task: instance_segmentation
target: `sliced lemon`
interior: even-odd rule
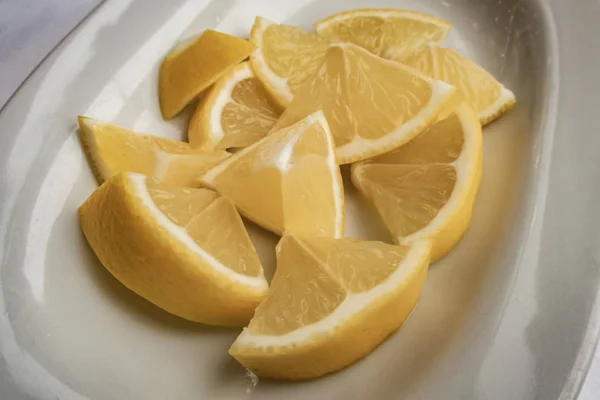
[[[223,149],[235,147],[245,147],[263,138],[271,129],[281,114],[271,103],[264,88],[255,75],[249,62],[244,62],[233,69],[213,86],[197,108],[191,120],[188,132],[189,141],[193,146],[202,148],[206,150]]]
[[[251,56],[252,66],[258,78],[281,108],[286,108],[298,90],[316,71],[322,62],[329,43],[329,41],[315,34],[309,33],[297,27],[274,23],[261,17],[257,17],[251,31],[250,40],[258,48]]]
[[[436,79],[442,80],[456,87],[459,95],[474,109],[482,125],[486,124],[496,119],[513,106],[517,102],[514,94],[500,83],[490,74],[471,60],[450,49],[433,44],[406,59],[404,63]]]
[[[336,14],[317,22],[314,27],[318,34],[336,42],[349,42],[360,46],[381,57],[397,61],[402,61],[410,54],[421,50],[429,43],[442,41],[453,27],[448,21],[429,15],[412,11],[395,9],[357,9]]]
[[[93,172],[100,183],[121,172],[130,171],[153,176],[169,184],[192,187],[198,187],[201,174],[206,170],[231,155],[223,150],[210,153],[202,150],[191,148],[189,144],[140,133],[86,117],[79,117],[79,133],[81,142]]]
[[[331,134],[324,115],[320,111],[311,115],[294,125],[271,134],[260,141],[238,152],[220,164],[207,171],[202,179],[203,184],[216,190],[233,202],[246,217],[265,228],[281,235],[285,231],[291,231],[307,234],[339,237],[343,236],[344,212],[343,190],[340,172],[336,162]]]
[[[250,56],[255,47],[245,40],[229,35],[211,30],[206,30],[196,38],[185,42],[175,47],[165,58],[161,64],[159,74],[159,99],[161,112],[164,119],[171,119],[184,109],[184,107],[241,61]]]
[[[237,211],[231,203],[211,190],[183,188],[161,184],[158,180],[134,173],[122,173],[111,178],[92,194],[79,210],[81,227],[90,245],[106,269],[129,289],[170,313],[189,320],[209,324],[231,326],[245,326],[251,318],[255,308],[265,295],[268,288],[259,259]]]
[[[420,295],[429,264],[430,243],[426,241],[416,242],[409,246],[387,244],[349,239],[313,238],[285,235],[277,246],[277,269],[268,295],[256,310],[254,317],[230,348],[230,354],[259,377],[299,380],[318,377],[341,369],[366,356],[403,324],[413,309]]]
[[[351,44],[337,44],[329,46],[324,62],[310,82],[303,86],[277,123],[274,129],[280,129],[295,123],[315,111],[322,109],[326,117],[335,140],[337,158],[340,165],[369,158],[389,151],[411,140],[435,119],[438,114],[454,96],[455,89],[448,84],[419,75],[414,70],[399,63],[383,59],[358,46]]]
[[[482,157],[482,145],[481,126],[473,110],[463,102],[448,118],[437,123],[409,143],[392,152],[352,167],[352,182],[375,206],[397,243],[408,244],[416,240],[428,239],[432,241],[432,261],[438,260],[450,251],[458,242],[468,228],[477,191],[481,179]]]

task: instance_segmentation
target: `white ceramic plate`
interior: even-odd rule
[[[484,399],[488,400],[571,399],[576,395],[600,330],[597,302],[599,275],[600,136],[595,121],[600,108],[600,54],[598,47],[600,8],[597,1],[525,0],[472,1],[326,0],[273,1],[269,0],[110,0],[100,7],[48,57],[0,113],[0,396],[1,400],[42,399],[178,400],[201,399]],[[341,372],[319,380],[294,384],[252,380],[225,352],[238,332],[188,323],[162,312],[124,288],[100,266],[79,230],[75,211],[96,186],[75,136],[75,115],[83,114],[167,137],[181,138],[187,117],[164,123],[158,110],[156,87],[158,62],[177,40],[211,28],[246,37],[255,15],[307,27],[318,19],[338,11],[360,7],[398,7],[424,11],[450,20],[455,26],[446,43],[478,61],[517,94],[518,107],[485,129],[484,177],[472,225],[465,239],[448,257],[432,266],[421,302],[405,326],[365,360]],[[378,221],[348,186],[348,236],[387,239]],[[275,238],[253,227],[253,236],[265,264],[272,268]]]

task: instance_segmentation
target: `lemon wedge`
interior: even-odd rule
[[[450,49],[431,44],[419,52],[407,58],[404,63],[431,77],[444,81],[456,87],[459,96],[467,102],[475,111],[482,125],[491,122],[499,117],[516,103],[516,99],[513,93],[496,80],[493,76],[471,60]]]
[[[308,116],[296,124],[273,133],[256,143],[241,150],[220,164],[207,171],[202,178],[203,184],[216,190],[235,204],[242,214],[259,225],[278,234],[289,231],[306,234],[339,237],[343,236],[344,212],[343,190],[340,172],[336,162],[332,138],[326,119],[320,111]]]
[[[159,74],[159,100],[161,112],[164,119],[171,119],[184,109],[184,107],[236,65],[249,56],[254,49],[253,45],[247,41],[227,34],[211,30],[206,30],[196,38],[184,42],[175,47],[164,59],[161,64]]]
[[[247,146],[263,138],[271,129],[281,114],[276,107],[272,105],[268,95],[260,82],[256,77],[249,62],[244,62],[230,71],[213,86],[197,108],[191,120],[188,132],[188,137],[192,146],[208,150],[234,148]]]
[[[464,102],[447,118],[438,122],[409,143],[392,152],[352,166],[352,182],[375,206],[383,221],[399,244],[409,244],[416,240],[428,239],[432,241],[432,262],[444,256],[457,244],[469,226],[473,207],[482,172],[482,137],[480,124],[473,110]]]
[[[293,124],[317,110],[323,110],[335,139],[337,159],[340,164],[352,163],[385,153],[411,140],[432,122],[438,114],[454,97],[455,89],[446,83],[430,79],[399,63],[383,59],[356,45],[339,43],[329,47],[323,63],[311,80],[302,87],[273,129],[279,129]]]
[[[183,188],[162,184],[158,180],[134,173],[122,173],[111,178],[95,191],[79,210],[81,227],[90,245],[106,269],[128,288],[164,310],[188,320],[217,325],[234,326],[245,326],[252,316],[255,308],[265,295],[268,288],[259,259],[238,213],[232,204],[211,190]]]
[[[258,307],[249,325],[231,346],[229,353],[243,365],[260,377],[296,380],[314,378],[339,370],[366,356],[403,324],[413,309],[420,295],[429,264],[430,245],[428,241],[415,242],[408,246],[353,240],[285,235],[277,246],[277,269],[268,295]]]
[[[79,117],[79,137],[90,165],[96,177],[100,183],[119,173],[127,171],[136,172],[153,176],[167,183],[181,186],[198,187],[201,174],[210,167],[227,158],[230,154],[224,151],[208,152],[192,148],[189,144],[135,132],[115,125],[85,117]]]
[[[289,105],[295,94],[302,85],[309,80],[319,67],[323,60],[329,41],[313,33],[309,33],[298,27],[275,23],[261,17],[257,17],[251,31],[250,40],[258,49],[251,56],[252,66],[257,76],[280,107],[285,108]]]
[[[381,57],[392,60],[401,61],[412,53],[422,50],[429,43],[442,41],[447,35],[453,26],[447,21],[430,15],[412,11],[396,9],[358,9],[335,14],[316,23],[314,28],[318,34],[336,42],[349,42],[360,46]]]

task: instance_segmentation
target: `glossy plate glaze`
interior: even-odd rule
[[[600,54],[598,47],[600,4],[594,0],[565,1],[561,0],[419,0],[285,0],[108,0],[78,28],[44,62],[0,113],[0,398],[8,400],[155,399],[406,399],[567,400],[575,397],[592,354],[600,325],[598,302],[600,218],[600,136],[595,122],[600,106]],[[226,352],[238,332],[188,323],[162,312],[124,288],[101,267],[80,232],[75,211],[96,186],[75,135],[75,118],[79,113],[172,138],[181,138],[186,116],[164,123],[158,110],[156,87],[158,63],[176,41],[209,28],[246,36],[256,15],[309,28],[311,23],[334,12],[364,6],[409,8],[449,19],[455,26],[446,43],[478,61],[517,95],[518,107],[485,129],[484,177],[471,230],[450,256],[432,266],[421,302],[406,325],[368,358],[339,373],[314,381],[295,384],[253,380]],[[387,238],[377,220],[348,186],[348,235],[369,238]],[[266,267],[273,267],[275,237],[250,227]]]

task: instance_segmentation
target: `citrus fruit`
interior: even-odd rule
[[[455,246],[468,228],[477,191],[481,179],[482,157],[482,144],[481,127],[473,110],[464,102],[447,118],[438,122],[407,144],[394,151],[363,163],[352,165],[352,182],[374,205],[398,244],[409,244],[416,240],[428,239],[432,241],[432,261],[441,258]]]
[[[516,102],[514,94],[500,83],[489,73],[474,62],[451,49],[432,44],[426,47],[421,51],[407,58],[404,63],[431,77],[444,81],[456,87],[458,95],[468,103],[475,110],[482,126],[496,119],[513,106]]]
[[[231,155],[224,151],[208,152],[191,148],[189,144],[140,133],[86,117],[79,117],[79,133],[81,142],[92,169],[98,181],[102,183],[112,176],[125,171],[136,172],[153,176],[167,183],[180,186],[199,187],[199,176],[210,167]]]
[[[349,42],[360,46],[381,57],[397,61],[402,61],[410,54],[421,50],[429,43],[442,41],[449,32],[452,26],[449,22],[439,18],[418,12],[396,9],[358,9],[335,14],[316,23],[314,28],[318,34],[336,42]]]
[[[259,225],[278,234],[287,230],[307,234],[341,237],[343,233],[344,214],[343,209],[343,190],[340,172],[336,163],[332,137],[326,119],[320,111],[310,115],[294,125],[270,134],[260,141],[239,151],[223,162],[207,171],[202,178],[203,184],[216,190],[234,203],[242,214]]]
[[[229,353],[247,368],[260,377],[298,380],[318,377],[341,369],[366,356],[403,324],[413,309],[420,295],[429,264],[430,243],[426,240],[414,242],[410,246],[344,239],[285,235],[277,246],[277,269],[267,296],[258,307],[251,321],[230,348]]]
[[[226,73],[233,67],[249,56],[254,49],[253,45],[247,41],[233,36],[211,30],[206,30],[196,38],[184,42],[174,48],[164,59],[161,64],[159,74],[159,99],[160,107],[163,118],[170,119],[177,115],[189,103]]]
[[[79,209],[81,227],[90,245],[106,269],[129,289],[170,313],[189,320],[209,324],[231,326],[244,326],[251,318],[255,308],[266,293],[268,288],[259,259],[238,213],[232,204],[211,190],[184,188],[169,186],[140,174],[126,172],[112,177],[93,193]]]
[[[199,147],[207,150],[224,149],[235,147],[245,147],[263,138],[271,129],[281,114],[271,103],[265,90],[260,82],[256,77],[249,62],[244,62],[233,69],[217,82],[203,99],[195,111],[190,123],[188,134],[189,142],[195,147]]]
[[[251,62],[256,75],[280,107],[286,108],[298,90],[316,71],[322,62],[329,43],[329,41],[313,33],[309,33],[298,27],[274,23],[264,18],[257,17],[251,31],[250,40],[258,49],[251,55]]]
[[[338,163],[344,164],[362,160],[387,152],[409,141],[427,127],[454,96],[455,89],[446,83],[428,78],[399,63],[383,59],[356,45],[339,43],[329,46],[323,63],[311,80],[300,89],[273,129],[279,129],[293,124],[317,110],[323,110],[335,141]]]

